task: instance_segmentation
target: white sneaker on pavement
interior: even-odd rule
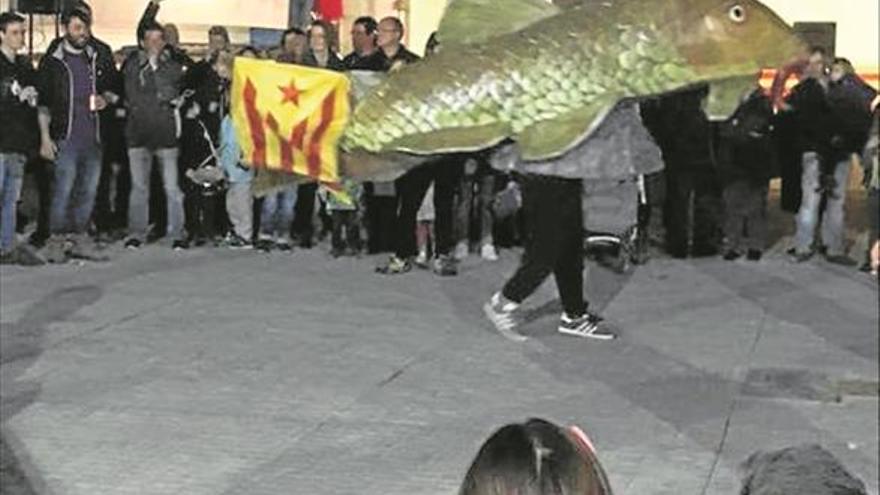
[[[481,249],[481,256],[484,260],[491,261],[497,261],[499,258],[496,250],[493,244],[484,244]]]

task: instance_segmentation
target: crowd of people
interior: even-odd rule
[[[244,163],[229,112],[231,69],[235,57],[270,58],[281,62],[338,71],[385,71],[420,59],[403,45],[404,26],[399,19],[362,17],[354,22],[351,33],[354,50],[344,58],[337,56],[335,26],[321,20],[309,20],[307,31],[295,26],[283,32],[277,48],[232,47],[228,31],[220,25],[209,29],[206,54],[197,61],[181,47],[175,24],[157,22],[161,1],[150,1],[137,27],[137,48],[115,52],[92,34],[93,13],[87,2],[77,2],[60,16],[64,35],[52,43],[38,63],[21,54],[24,44],[24,18],[9,12],[2,17],[2,158],[4,183],[3,234],[0,256],[4,263],[62,262],[70,258],[104,260],[103,245],[119,241],[132,250],[159,239],[175,250],[212,246],[279,251],[313,247],[317,241],[330,237],[333,256],[355,256],[363,252],[396,254],[379,272],[402,273],[416,265],[454,276],[457,262],[472,252],[471,236],[479,238],[478,252],[487,260],[497,260],[490,206],[496,184],[484,178],[495,173],[481,165],[478,180],[475,162],[440,165],[390,183],[344,184],[355,204],[342,203],[315,183],[287,184],[257,198],[252,184],[261,174]],[[31,196],[38,196],[38,205],[18,210],[26,170],[33,173]],[[444,180],[435,182],[434,171],[448,169]],[[29,230],[28,243],[16,240]],[[473,229],[471,220],[478,215],[480,220]]]
[[[257,198],[253,185],[262,172],[244,163],[229,113],[229,88],[234,57],[271,58],[281,62],[338,71],[390,71],[420,59],[402,44],[405,29],[399,18],[360,17],[350,30],[354,51],[343,58],[337,55],[335,25],[317,19],[286,30],[274,50],[232,46],[227,30],[217,25],[209,30],[206,54],[197,61],[181,47],[175,24],[157,22],[160,0],[150,0],[137,29],[137,48],[114,51],[92,34],[93,11],[85,1],[76,2],[60,16],[65,35],[53,41],[37,63],[20,53],[24,46],[24,18],[10,12],[0,16],[0,174],[2,197],[1,261],[7,263],[61,262],[69,258],[104,259],[102,245],[118,241],[133,250],[160,239],[176,251],[209,245],[283,252],[310,247],[329,236],[332,256],[358,256],[361,252],[392,254],[376,271],[386,274],[404,274],[416,266],[432,269],[439,275],[456,275],[458,262],[475,250],[486,261],[498,259],[497,245],[525,242],[552,222],[544,217],[528,220],[529,205],[517,214],[520,187],[545,188],[544,198],[570,187],[581,191],[582,183],[530,182],[528,177],[496,171],[487,153],[447,155],[413,169],[394,182],[344,183],[355,204],[341,203],[316,183],[287,184]],[[873,258],[863,260],[865,270],[877,270],[877,135],[876,91],[859,79],[847,59],[830,60],[817,48],[797,85],[779,109],[759,87],[745,98],[733,118],[711,123],[704,112],[705,88],[642,102],[639,115],[662,151],[665,171],[645,177],[638,223],[643,237],[665,231],[665,249],[674,257],[722,255],[725,260],[760,260],[768,243],[768,186],[771,178],[783,176],[783,206],[795,212],[796,231],[790,256],[802,263],[821,251],[831,262],[854,266],[846,251],[844,208],[853,156],[860,156],[870,194],[869,211]],[[566,256],[582,257],[580,201],[572,200]],[[534,284],[513,282],[506,293],[512,300]],[[662,210],[662,229],[651,222],[652,210]],[[26,176],[31,187],[17,212]],[[437,49],[434,37],[426,55]]]

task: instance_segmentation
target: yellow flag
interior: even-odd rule
[[[239,57],[235,59],[232,92],[232,117],[245,161],[254,167],[304,176],[324,183],[335,184],[339,181],[337,144],[347,124],[349,115],[349,80],[341,73],[295,65]]]

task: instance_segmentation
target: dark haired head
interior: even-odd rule
[[[368,16],[363,16],[356,19],[353,24],[356,25],[362,25],[368,35],[374,35],[378,27],[378,23],[374,17]]]
[[[67,9],[62,13],[61,20],[62,25],[67,26],[70,24],[71,20],[75,18],[78,19],[88,26],[91,26],[92,20],[91,9],[86,5],[84,6],[78,3],[71,8]]]
[[[143,22],[142,27],[143,36],[142,40],[146,38],[147,33],[157,31],[162,32],[164,37],[164,29],[162,25],[155,21]]]
[[[292,27],[287,29],[282,33],[280,41],[280,45],[283,49],[286,39],[291,35],[308,36],[302,29],[296,27]]]
[[[0,15],[0,31],[5,33],[6,29],[9,24],[20,23],[25,23],[25,18],[13,12],[5,12]]]
[[[524,423],[507,425],[497,431],[484,443],[467,473],[459,491],[459,495],[505,495],[515,493],[521,495],[612,495],[607,477],[593,452],[589,440],[575,432],[567,430],[541,419],[532,419]]]
[[[208,32],[209,36],[222,36],[227,44],[230,42],[230,37],[227,29],[223,26],[212,26]]]

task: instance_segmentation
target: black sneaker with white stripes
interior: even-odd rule
[[[568,335],[599,340],[612,340],[616,338],[615,334],[601,328],[601,323],[603,319],[597,315],[587,312],[578,317],[572,318],[565,314],[563,314],[560,320],[558,331],[563,334]]]

